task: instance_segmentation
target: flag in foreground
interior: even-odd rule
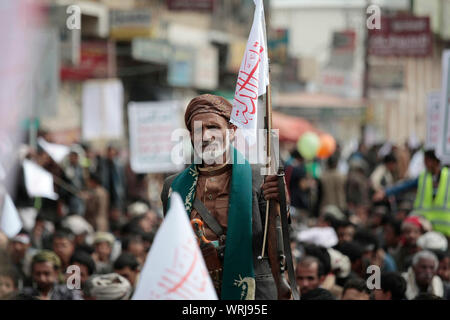
[[[135,300],[217,300],[217,296],[193,231],[188,219],[183,203],[179,194],[174,193],[171,197],[170,209],[167,214],[165,219],[157,233],[154,241],[145,263],[135,292],[132,299]]]
[[[18,212],[11,198],[8,193],[5,193],[2,211],[1,209],[0,230],[3,231],[10,239],[17,235],[22,228],[23,225]]]
[[[266,92],[266,87],[269,83],[268,67],[267,48],[265,36],[265,24],[263,2],[262,0],[254,0],[255,4],[255,8],[254,19],[239,72],[236,86],[230,122],[242,129],[246,129],[247,135],[256,135],[257,123],[257,107],[258,97]]]

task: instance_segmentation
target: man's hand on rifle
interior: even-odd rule
[[[276,175],[270,175],[266,176],[265,181],[262,185],[263,194],[265,200],[274,200],[279,202],[280,200],[280,196],[278,188],[278,176]],[[288,207],[290,202],[289,195],[287,188],[286,183],[284,183],[285,187],[286,201]]]
[[[262,186],[263,193],[265,200],[273,200],[280,201],[278,186],[278,176],[276,175],[267,175],[264,182]]]

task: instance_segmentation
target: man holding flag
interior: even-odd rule
[[[222,97],[206,94],[195,98],[189,103],[185,115],[185,123],[190,132],[194,146],[200,143],[193,137],[199,134],[202,140],[200,148],[195,148],[197,155],[201,157],[202,164],[193,164],[182,172],[166,179],[161,196],[165,214],[167,211],[168,199],[173,192],[180,193],[190,219],[198,219],[204,222],[203,237],[213,244],[217,253],[202,250],[207,266],[213,265],[218,267],[209,271],[221,299],[277,299],[277,293],[274,280],[267,260],[257,260],[263,240],[263,216],[267,199],[278,199],[277,176],[267,176],[265,183],[259,166],[253,166],[230,144],[234,137],[235,126],[229,123],[232,105]],[[198,128],[199,132],[194,132]],[[227,138],[227,128],[229,133]]]
[[[208,270],[219,298],[225,300],[240,300],[289,298],[290,292],[281,297],[278,289],[282,277],[277,277],[273,270],[274,266],[264,257],[259,257],[265,240],[264,228],[267,200],[279,201],[278,177],[274,175],[266,177],[265,182],[259,165],[252,165],[231,145],[235,137],[237,127],[245,130],[245,135],[250,143],[256,135],[257,123],[257,107],[258,97],[266,92],[268,81],[267,49],[265,37],[264,14],[262,0],[255,0],[256,9],[253,24],[238,77],[233,105],[225,99],[216,95],[205,94],[192,99],[188,105],[185,114],[185,124],[189,130],[197,161],[182,172],[166,179],[161,196],[165,214],[168,210],[171,195],[176,193],[180,195],[195,231]],[[276,254],[277,246],[273,237],[268,238],[268,255]]]

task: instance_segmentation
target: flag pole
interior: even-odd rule
[[[270,61],[268,61],[268,74],[269,82],[266,88],[266,125],[267,129],[266,146],[266,163],[267,173],[269,172],[271,164],[271,144],[272,122],[272,108],[271,95],[270,72]],[[257,259],[262,259],[266,257],[264,257],[267,238],[268,224],[269,216],[270,200],[266,200],[266,206],[265,223],[263,241],[262,250],[261,254]]]

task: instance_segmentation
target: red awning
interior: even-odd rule
[[[309,122],[303,118],[290,116],[277,112],[272,112],[272,127],[275,129],[279,129],[279,135],[280,141],[289,141],[296,142],[303,133],[310,131],[320,134],[323,132],[315,127]]]

